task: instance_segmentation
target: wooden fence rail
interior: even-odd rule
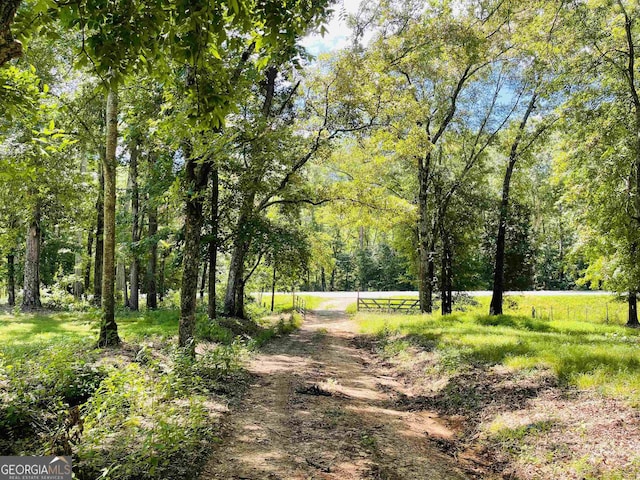
[[[293,310],[302,315],[305,320],[306,318],[306,314],[307,310],[306,305],[306,301],[305,299],[301,297],[296,295],[294,298],[294,303]]]
[[[592,321],[610,323],[620,323],[625,321],[626,317],[626,304],[610,302],[602,305],[566,306],[559,305],[555,306],[543,306],[531,305],[530,309],[531,317],[543,320],[559,320]]]
[[[403,313],[420,313],[420,308],[419,299],[385,298],[362,298],[358,297],[357,302],[357,311],[377,311]]]

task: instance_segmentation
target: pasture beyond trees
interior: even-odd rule
[[[401,453],[401,422],[385,425],[390,450],[384,451],[367,414],[351,425],[340,414],[330,419],[314,404],[322,426],[335,425],[351,449],[340,472],[379,478],[426,475],[430,468],[464,477],[477,459],[478,476],[509,475],[525,478],[630,478],[638,475],[638,458],[624,455],[637,449],[638,363],[636,359],[640,273],[640,88],[637,71],[640,36],[640,4],[626,0],[360,0],[357,4],[339,0],[0,0],[0,386],[0,454],[73,454],[77,478],[193,478],[203,468],[232,468],[206,461],[226,410],[245,397],[294,405],[303,395],[328,396],[329,411],[341,395],[352,396],[348,409],[390,408],[403,420],[402,406],[444,416],[445,437],[410,445],[440,445],[442,462],[421,467],[413,447],[405,470],[392,470]],[[358,404],[353,384],[334,398],[318,385],[302,385],[289,365],[276,383],[250,359],[258,349],[271,362],[289,345],[297,358],[309,354],[326,368],[364,376],[372,398]],[[386,312],[358,313],[357,299],[314,297],[313,293],[416,291],[406,304],[418,314],[395,316],[387,299]],[[278,465],[272,475],[331,474],[337,458],[331,456]],[[592,296],[518,296],[508,291],[610,291]],[[576,425],[578,415],[595,416],[612,409],[617,423]],[[374,385],[387,367],[395,378],[386,391]],[[606,430],[629,439],[624,448],[606,442]],[[259,376],[266,395],[252,393],[249,373]],[[332,36],[336,21],[351,32],[348,38]],[[346,349],[373,369],[369,371],[343,356]],[[275,420],[273,428],[291,433],[294,426]],[[314,376],[313,365],[299,359],[305,375]],[[468,291],[490,290],[490,297],[475,298]],[[314,429],[296,414],[305,435]],[[329,311],[324,338],[321,310]]]

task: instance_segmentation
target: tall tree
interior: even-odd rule
[[[577,72],[574,79],[577,92],[566,100],[566,125],[564,138],[568,154],[560,157],[558,162],[570,186],[571,195],[565,195],[581,222],[580,235],[581,250],[591,262],[581,282],[597,287],[601,284],[626,295],[628,303],[628,326],[638,327],[637,295],[640,290],[639,249],[640,241],[640,94],[636,72],[639,6],[632,2],[602,1],[571,5],[571,27],[576,41],[584,47],[575,50],[567,59]]]
[[[211,192],[210,205],[211,209],[210,214],[210,237],[208,247],[209,266],[208,293],[208,316],[210,320],[216,319],[217,315],[216,289],[217,273],[218,238],[219,236],[219,177],[218,168],[214,167],[211,172]]]
[[[41,221],[42,221],[40,200],[38,198],[30,211],[26,237],[26,248],[24,274],[24,281],[22,311],[30,311],[38,309],[42,307],[40,296],[40,261],[41,243],[42,239],[41,234]]]
[[[185,241],[183,251],[183,266],[182,285],[180,293],[181,297],[181,315],[179,325],[179,346],[185,348],[193,352],[195,348],[195,339],[196,305],[200,250],[200,240],[204,218],[203,214],[204,200],[202,193],[206,188],[211,167],[211,163],[194,156],[192,144],[185,143],[183,147],[185,158],[185,165],[184,182],[187,192],[185,206]]]
[[[138,139],[134,137],[131,141],[129,149],[130,153],[129,176],[131,184],[131,206],[132,228],[131,234],[132,248],[132,258],[130,270],[130,285],[129,308],[134,311],[139,310],[139,282],[140,262],[138,254],[140,237],[139,186],[138,185],[138,162],[139,148]]]
[[[490,315],[501,315],[503,311],[504,271],[505,257],[505,246],[511,179],[517,161],[519,157],[519,147],[529,118],[534,109],[537,98],[537,92],[533,91],[529,103],[520,123],[515,137],[511,146],[503,183],[502,196],[499,213],[494,272],[492,299],[490,305]]]
[[[115,319],[115,260],[116,238],[115,224],[116,202],[116,175],[117,163],[116,152],[118,140],[118,104],[117,87],[111,86],[107,94],[106,105],[106,146],[103,164],[104,188],[104,236],[103,259],[102,298],[102,313],[98,345],[104,347],[120,344],[117,325]]]
[[[98,179],[99,177],[96,205],[95,204],[96,212],[95,249],[94,274],[94,294],[93,298],[95,306],[102,306],[102,288],[103,276],[104,246],[104,165],[104,161],[105,154],[101,152],[98,164]]]

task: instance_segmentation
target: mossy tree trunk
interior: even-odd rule
[[[8,305],[12,307],[15,306],[15,256],[12,252],[7,255],[7,285]]]
[[[186,194],[185,209],[185,227],[183,257],[183,270],[181,290],[181,311],[179,325],[179,346],[186,349],[189,354],[195,355],[195,331],[199,265],[200,261],[200,245],[203,220],[204,195],[207,185],[211,166],[210,162],[203,162],[197,158],[193,158],[191,145],[186,141],[184,146],[185,164],[185,190]]]
[[[24,279],[22,311],[32,311],[41,308],[40,291],[40,264],[41,242],[41,210],[40,206],[37,202],[31,213],[31,216],[27,231],[24,273]]]
[[[107,97],[106,124],[106,150],[103,164],[104,180],[104,238],[102,296],[102,314],[98,345],[103,347],[116,345],[120,343],[117,326],[115,319],[115,250],[116,242],[115,227],[116,199],[116,169],[117,165],[116,152],[118,136],[117,127],[118,101],[116,87],[110,87]]]
[[[20,42],[14,39],[10,27],[13,21],[18,8],[21,3],[21,0],[2,0],[0,3],[0,66],[14,58],[18,58],[22,53],[22,46]]]

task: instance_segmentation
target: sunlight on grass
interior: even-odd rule
[[[5,346],[13,344],[25,344],[36,343],[51,340],[57,337],[63,337],[67,339],[75,339],[87,336],[90,332],[92,327],[91,315],[80,313],[54,313],[50,314],[21,314],[17,315],[5,314],[0,315],[0,342]]]
[[[275,294],[274,311],[277,312],[284,312],[292,310],[293,306],[292,294]],[[304,299],[306,309],[311,310],[315,310],[323,303],[327,301],[327,298],[318,297],[311,294],[296,294],[296,296]],[[271,306],[271,293],[263,293],[261,303],[269,310]]]
[[[389,354],[406,350],[408,340],[419,347],[426,342],[431,342],[433,351],[439,356],[440,369],[459,370],[471,365],[503,365],[515,370],[550,369],[563,384],[583,389],[594,389],[606,395],[625,399],[636,405],[640,403],[640,332],[615,323],[606,323],[594,316],[592,320],[557,318],[546,320],[518,314],[488,317],[482,304],[468,312],[455,314],[445,318],[438,315],[397,315],[362,313],[356,316],[362,332],[387,339],[383,350]],[[548,306],[555,305],[559,312],[565,298],[574,307],[578,300],[590,300],[593,306],[611,297],[536,297]],[[388,343],[399,343],[394,347]]]
[[[38,345],[51,344],[59,340],[64,342],[97,338],[100,319],[100,311],[96,310],[89,312],[73,312],[25,314],[0,314],[0,342],[2,350],[10,349],[27,351],[33,349]],[[120,336],[126,341],[134,341],[151,336],[169,337],[177,334],[179,313],[176,309],[139,312],[119,312],[116,319]]]

